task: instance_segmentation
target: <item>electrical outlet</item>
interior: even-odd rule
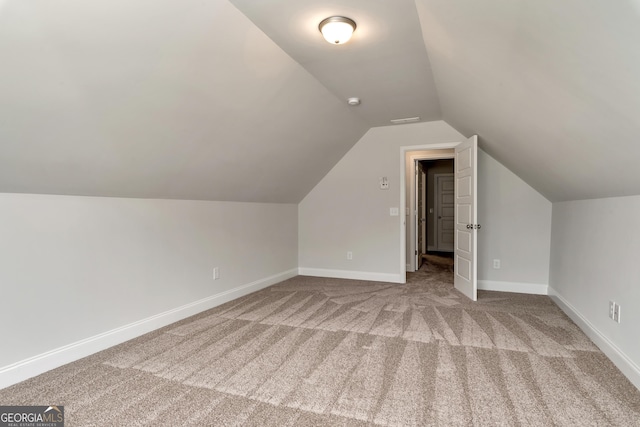
[[[500,269],[501,267],[501,260],[499,259],[494,259],[493,262],[493,268],[496,269]]]
[[[353,258],[353,253],[350,251],[348,251],[347,254],[347,260],[352,260]]]
[[[213,279],[216,280],[220,278],[220,276],[219,267],[214,267],[213,270]]]
[[[614,319],[615,309],[616,304],[614,301],[610,301],[609,304],[609,318]]]
[[[384,190],[388,190],[389,188],[389,181],[387,177],[380,177],[379,180],[380,189]]]
[[[619,304],[615,303],[614,302],[614,307],[613,320],[620,324],[621,321],[621,308]]]

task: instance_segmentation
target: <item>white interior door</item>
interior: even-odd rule
[[[473,136],[455,148],[455,263],[454,287],[475,302],[477,299],[477,231],[478,227],[477,220],[477,136]]]

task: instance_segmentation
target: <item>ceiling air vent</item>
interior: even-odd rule
[[[420,121],[420,117],[409,117],[411,118],[407,118],[393,119],[389,121],[394,124],[404,124],[409,123],[416,122]]]

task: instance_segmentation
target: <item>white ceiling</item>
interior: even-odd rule
[[[417,0],[425,43],[430,56],[444,119],[463,134],[479,134],[483,148],[552,201],[581,199],[640,194],[640,142],[640,0],[630,0],[610,2],[598,0],[482,0]]]
[[[250,201],[298,202],[370,127],[388,124],[390,119],[417,116],[425,120],[443,119],[466,135],[478,134],[483,148],[552,201],[640,194],[640,176],[636,165],[640,160],[640,48],[640,1],[563,0],[326,0],[0,0],[0,192],[13,192]],[[319,20],[334,14],[348,15],[359,24],[351,42],[334,47],[323,40],[317,28]],[[362,97],[362,106],[348,107],[345,101],[350,96]]]
[[[229,0],[280,47],[340,99],[345,100],[353,96],[361,98],[362,104],[353,111],[373,127],[389,125],[392,118],[420,117],[424,121],[439,120],[441,116],[437,95],[414,0],[268,0]],[[331,45],[322,38],[318,25],[323,19],[333,15],[347,16],[358,24],[351,40],[343,45]]]
[[[8,0],[0,5],[0,191],[83,195],[272,202],[296,202],[301,200],[367,130],[370,126],[285,53],[226,0]]]

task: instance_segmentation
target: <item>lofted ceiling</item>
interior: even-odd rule
[[[389,125],[391,119],[417,117],[424,121],[440,120],[441,116],[437,94],[414,0],[304,0],[229,0],[233,4],[282,49],[340,99],[345,100],[350,97],[360,97],[362,104],[352,110],[372,127]],[[334,15],[350,17],[358,24],[350,42],[342,45],[331,45],[322,38],[317,24],[324,19]]]
[[[0,192],[298,203],[370,127],[388,125],[391,119],[418,116],[424,121],[443,119],[465,135],[479,134],[481,147],[552,201],[640,194],[640,174],[636,170],[640,155],[640,78],[640,1],[558,0],[304,0],[0,0]],[[359,24],[351,42],[335,47],[323,41],[316,25],[328,15],[347,15]],[[361,106],[348,107],[346,97],[361,97]]]
[[[302,199],[371,126],[281,49],[226,0],[5,0],[0,6],[0,192],[12,192],[264,202],[296,202]]]
[[[416,0],[424,38],[438,91],[443,119],[464,135],[478,134],[482,148],[552,201],[571,200],[640,194],[640,141],[640,0],[607,1],[595,0]]]

